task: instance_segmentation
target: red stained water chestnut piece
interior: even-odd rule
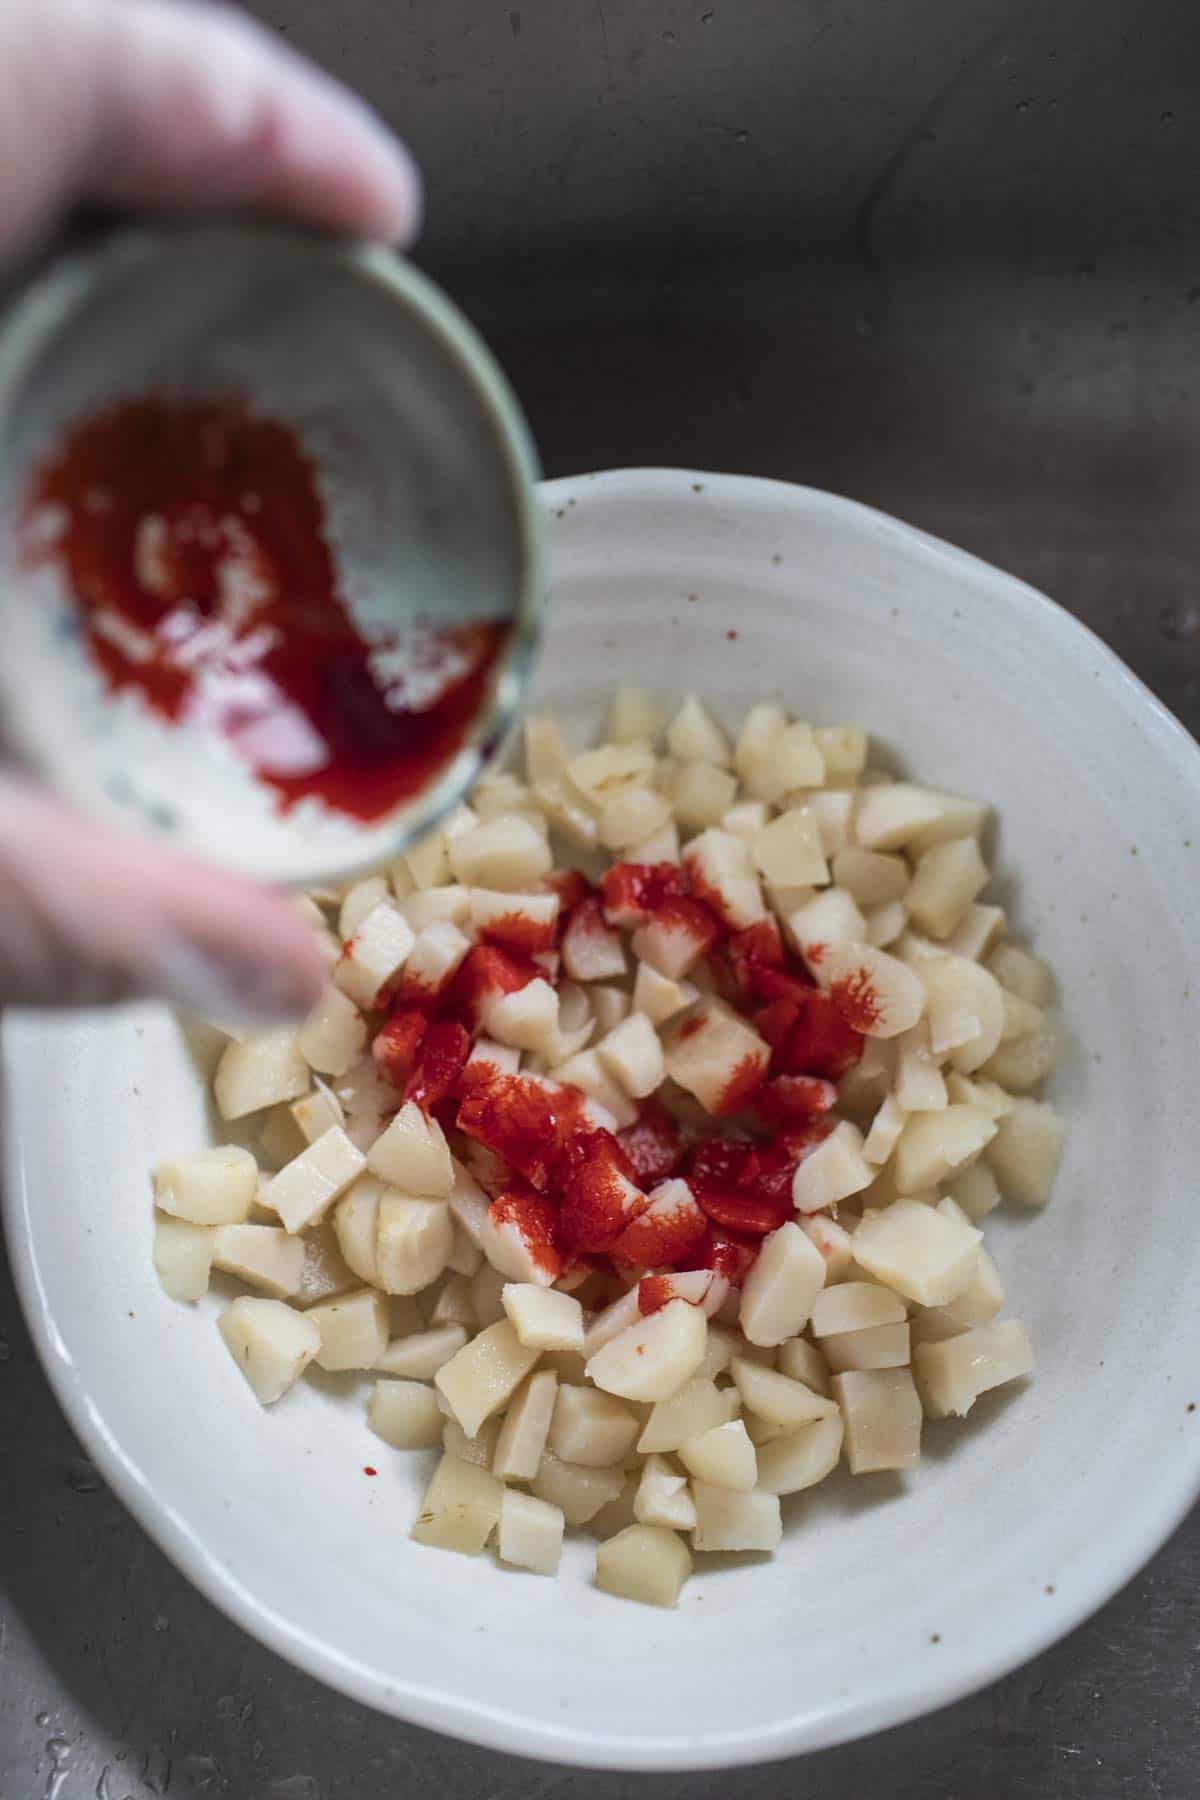
[[[77,609],[91,663],[111,690],[134,692],[163,720],[203,725],[222,736],[285,810],[308,798],[358,820],[375,821],[424,788],[456,752],[484,704],[509,627],[497,623],[441,630],[422,622],[388,640],[362,633],[341,591],[313,461],[290,426],[257,413],[243,399],[151,394],[107,406],[72,426],[38,469],[25,502],[24,556],[29,563],[54,564]],[[54,533],[43,529],[47,515],[60,521]]]
[[[831,1082],[819,1077],[804,1075],[782,1075],[765,1082],[754,1097],[754,1109],[765,1124],[774,1126],[791,1121],[802,1121],[819,1116],[831,1110],[837,1101],[837,1087]]]
[[[381,1075],[391,1084],[401,1090],[405,1088],[415,1065],[419,1049],[429,1027],[428,1015],[418,1008],[401,1007],[391,1015],[376,1035],[372,1044],[372,1055]]]
[[[572,1089],[547,1087],[527,1076],[503,1074],[484,1084],[473,1085],[460,1104],[457,1123],[460,1130],[500,1156],[536,1188],[544,1191],[549,1185],[571,1134],[576,1130],[581,1111],[581,1099]]]
[[[616,863],[606,872],[601,882],[604,916],[609,924],[632,928],[643,923],[652,913],[656,913],[669,901],[685,896],[688,891],[687,877],[679,865],[671,863],[650,864]]]
[[[458,970],[446,1000],[446,1010],[459,1018],[470,1030],[479,1029],[480,1009],[484,999],[518,991],[542,973],[530,960],[493,945],[477,945],[470,950]]]
[[[626,1155],[635,1181],[647,1190],[675,1173],[683,1154],[683,1143],[678,1124],[654,1096],[642,1103],[637,1121],[617,1134],[618,1141]]]
[[[706,1216],[692,1195],[669,1208],[651,1199],[650,1205],[624,1229],[610,1249],[614,1261],[633,1267],[660,1268],[674,1266],[694,1252],[706,1235],[707,1227]]]
[[[561,1202],[560,1221],[563,1247],[575,1253],[608,1251],[634,1217],[646,1207],[646,1196],[633,1185],[628,1160],[614,1136],[606,1130],[577,1133],[564,1155],[560,1176]]]
[[[455,1020],[438,1020],[430,1026],[419,1044],[414,1067],[405,1090],[405,1099],[415,1101],[428,1113],[454,1093],[470,1052],[471,1039],[465,1028]]]
[[[863,1046],[863,1036],[850,1025],[833,999],[818,989],[805,989],[803,999],[799,1001],[796,1023],[776,1058],[781,1073],[813,1075],[836,1081],[859,1062]]]
[[[489,1210],[489,1219],[494,1227],[516,1232],[524,1243],[532,1260],[550,1280],[556,1280],[562,1272],[564,1264],[558,1245],[560,1225],[558,1210],[548,1199],[528,1188],[517,1187],[506,1191],[494,1200]]]
[[[724,1277],[734,1286],[740,1288],[757,1257],[760,1243],[758,1238],[739,1238],[726,1229],[711,1223],[707,1233],[697,1249],[680,1266],[684,1268],[707,1268]]]

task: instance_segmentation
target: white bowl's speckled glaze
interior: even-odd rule
[[[1060,975],[1070,1049],[1051,1089],[1070,1122],[1069,1146],[1053,1204],[1040,1218],[999,1217],[989,1230],[1012,1300],[1034,1335],[1040,1368],[1031,1386],[982,1400],[968,1422],[927,1427],[925,1461],[913,1478],[840,1478],[785,1505],[786,1538],[778,1557],[704,1565],[673,1614],[631,1608],[595,1591],[587,1539],[570,1545],[557,1583],[412,1546],[407,1535],[428,1462],[388,1452],[364,1427],[362,1381],[307,1383],[264,1416],[211,1326],[217,1296],[193,1311],[165,1300],[151,1274],[147,1164],[161,1150],[202,1141],[210,1129],[199,1063],[172,1020],[152,1009],[119,1020],[13,1021],[8,1030],[10,1248],[35,1337],[61,1401],[103,1473],[155,1538],[216,1603],[283,1655],[376,1708],[503,1749],[572,1762],[641,1768],[710,1767],[784,1755],[869,1732],[941,1704],[1001,1673],[1070,1628],[1135,1572],[1195,1497],[1200,1461],[1200,1326],[1194,1296],[1200,1265],[1194,1047],[1200,1028],[1200,959],[1193,922],[1200,881],[1200,756],[1194,743],[1097,639],[1030,589],[956,551],[839,498],[771,483],[674,472],[627,472],[546,486],[554,589],[539,694],[583,737],[616,681],[702,692],[731,723],[750,701],[772,696],[819,723],[853,718],[873,728],[898,767],[996,803],[995,861],[1004,904]]]

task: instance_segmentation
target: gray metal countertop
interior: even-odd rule
[[[256,9],[359,86],[412,139],[431,179],[427,258],[489,332],[528,407],[550,475],[638,462],[775,474],[852,494],[955,541],[1044,588],[1098,630],[1195,732],[1200,721],[1200,13],[1189,0],[976,0],[529,0],[503,7],[472,0],[272,0]],[[1020,1672],[944,1712],[862,1744],[734,1776],[581,1776],[456,1745],[376,1717],[328,1692],[249,1641],[187,1586],[83,1464],[31,1353],[6,1272],[0,1275],[0,1800],[202,1800],[363,1800],[436,1791],[452,1800],[538,1800],[557,1792],[608,1800],[636,1788],[667,1797],[861,1794],[865,1800],[1189,1800],[1200,1788],[1200,1514],[1193,1515],[1141,1576],[1085,1627]]]

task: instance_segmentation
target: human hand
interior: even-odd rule
[[[84,198],[141,207],[257,206],[402,244],[416,234],[420,210],[420,182],[409,156],[359,100],[252,22],[232,11],[171,0],[0,0],[0,257],[34,245],[69,204]],[[0,777],[0,1003],[86,1004],[156,993],[219,1017],[269,1018],[303,1011],[319,991],[325,970],[309,932],[286,897],[90,822],[21,777]]]

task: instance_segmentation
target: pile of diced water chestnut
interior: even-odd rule
[[[385,871],[301,902],[329,958],[328,990],[302,1026],[227,1038],[215,1070],[214,1099],[243,1142],[184,1151],[155,1166],[155,1266],[169,1296],[200,1301],[215,1268],[252,1291],[224,1304],[217,1326],[248,1386],[264,1406],[280,1401],[308,1366],[372,1375],[365,1426],[395,1451],[438,1453],[411,1535],[418,1542],[554,1574],[568,1526],[595,1533],[598,1586],[623,1597],[673,1606],[699,1552],[774,1551],[782,1540],[780,1498],[820,1483],[844,1462],[855,1477],[917,1464],[924,1420],[965,1415],[981,1393],[1032,1372],[1032,1348],[983,1241],[983,1221],[1001,1203],[1034,1210],[1047,1201],[1063,1147],[1060,1118],[1035,1095],[1059,1046],[1046,965],[1009,937],[1005,911],[985,900],[987,807],[871,769],[863,730],[810,727],[769,703],[752,707],[734,740],[694,695],[669,717],[647,693],[621,689],[599,746],[574,752],[549,716],[525,722],[525,773],[491,772],[446,823]]]

